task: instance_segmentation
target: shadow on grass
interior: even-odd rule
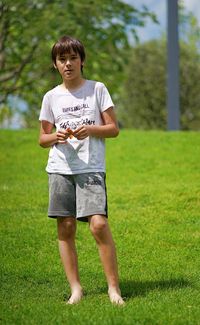
[[[120,281],[120,287],[122,292],[122,296],[128,298],[140,296],[144,296],[148,294],[148,292],[155,290],[174,290],[186,287],[190,287],[191,285],[189,281],[182,278],[178,279],[176,279],[152,281],[140,281],[124,280]]]

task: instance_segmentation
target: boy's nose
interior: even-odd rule
[[[66,66],[72,65],[71,64],[70,60],[66,60]]]

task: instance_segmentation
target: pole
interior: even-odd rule
[[[178,30],[178,0],[167,0],[168,2],[167,18],[168,26],[167,56],[168,57],[167,68],[168,71],[167,76],[167,97],[168,125],[168,130],[180,130],[180,120],[179,97],[179,53]]]

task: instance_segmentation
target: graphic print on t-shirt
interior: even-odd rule
[[[60,105],[59,106],[61,107],[57,107],[57,111],[61,112],[60,113],[56,118],[56,125],[58,129],[65,129],[69,128],[73,130],[74,130],[81,126],[82,125],[95,125],[95,114],[94,109],[92,110],[87,102],[83,102],[83,100],[79,103],[77,104],[77,99],[75,100],[76,104],[74,104],[72,99],[71,105],[65,106],[63,104],[63,98],[59,101],[58,101]]]

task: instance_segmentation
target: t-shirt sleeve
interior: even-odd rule
[[[44,97],[43,97],[41,109],[40,113],[39,118],[40,121],[45,120],[53,124],[55,123],[54,117],[51,107],[50,103],[49,98],[46,93]]]
[[[101,84],[101,86],[99,90],[100,90],[99,93],[99,101],[98,99],[100,111],[103,112],[109,108],[114,106],[112,99],[108,91],[108,90],[104,84]]]

